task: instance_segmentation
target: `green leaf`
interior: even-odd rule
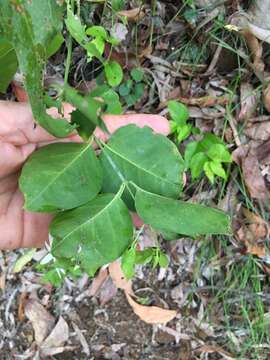
[[[160,253],[159,258],[159,266],[163,268],[164,268],[168,267],[169,263],[169,260],[166,254],[162,253]]]
[[[137,251],[136,254],[136,258],[135,260],[136,264],[147,264],[151,262],[154,254],[155,249],[151,248],[147,248],[147,249],[141,251]]]
[[[55,54],[59,49],[62,44],[63,44],[64,40],[63,34],[59,33],[55,35],[55,36],[51,41],[46,49],[46,57],[48,58]]]
[[[205,161],[203,168],[205,173],[209,180],[213,185],[214,182],[214,173],[213,173],[210,163],[212,162],[207,161],[206,163]]]
[[[135,206],[138,214],[145,223],[150,225],[154,228],[194,237],[199,235],[214,234],[230,234],[230,220],[229,216],[220,210],[207,207],[202,205],[189,203],[182,201],[170,199],[139,189],[136,191],[135,202]]]
[[[105,48],[105,44],[103,39],[101,38],[96,38],[84,45],[84,47],[87,51],[87,55],[91,61],[92,57],[97,57],[95,58],[101,59],[101,57],[103,53]]]
[[[208,151],[209,148],[214,144],[220,144],[225,145],[221,139],[215,135],[211,133],[206,133],[203,138],[199,143],[202,151]]]
[[[134,276],[135,272],[135,266],[136,252],[136,248],[132,246],[131,248],[126,250],[121,257],[121,268],[124,274],[127,279],[131,279]]]
[[[89,27],[86,31],[86,34],[90,36],[100,38],[106,41],[107,41],[109,37],[107,31],[103,28],[105,27],[99,26],[91,26],[93,27]]]
[[[126,83],[122,84],[121,84],[119,88],[119,94],[122,96],[126,96],[130,93],[130,89],[126,84]]]
[[[94,123],[89,120],[85,115],[78,110],[76,110],[71,113],[71,123],[76,125],[78,134],[82,137],[83,140],[87,141],[94,131],[96,127]]]
[[[168,103],[168,107],[170,115],[173,121],[175,121],[179,126],[185,125],[189,117],[189,112],[187,107],[183,104],[174,100],[170,100]]]
[[[21,72],[24,74],[25,86],[32,109],[33,115],[37,122],[49,132],[58,137],[66,137],[74,128],[66,120],[54,119],[46,113],[46,106],[44,101],[43,88],[43,71],[45,66],[46,56],[46,48],[51,40],[62,28],[61,16],[62,12],[62,8],[53,0],[37,0],[33,1],[21,0],[19,3],[14,1],[2,0],[0,8],[0,32],[12,45],[15,50]],[[46,16],[43,14],[51,14]]]
[[[125,250],[131,242],[133,233],[133,227],[131,217],[127,208],[121,199],[122,188],[116,195],[112,194],[102,194],[90,202],[76,209],[58,214],[52,222],[50,226],[50,232],[53,237],[52,251],[54,256],[70,258],[75,257],[82,265],[89,275],[93,275],[99,267],[117,259]]]
[[[133,68],[130,73],[132,78],[137,82],[141,82],[142,81],[144,76],[144,72],[143,69],[139,68]]]
[[[100,159],[103,169],[104,175],[103,190],[106,192],[117,192],[123,181],[130,181],[147,190],[170,197],[177,198],[182,188],[182,176],[184,164],[180,154],[176,146],[168,139],[164,135],[155,134],[149,127],[140,128],[134,125],[129,125],[121,128],[114,133],[101,153]],[[125,199],[131,207],[133,202],[127,192],[125,192]]]
[[[143,83],[137,83],[136,85],[135,83],[134,92],[135,96],[136,95],[138,101],[141,98],[144,93],[144,91],[145,87]]]
[[[218,161],[228,163],[232,162],[232,160],[231,155],[223,144],[213,144],[208,151],[207,154],[213,161]]]
[[[192,141],[188,143],[185,148],[184,158],[187,169],[190,165],[190,164],[192,157],[196,154],[198,146],[198,142],[196,141]]]
[[[123,73],[121,65],[118,62],[114,61],[108,61],[104,63],[104,67],[106,78],[110,86],[114,87],[118,86],[121,82],[123,78]]]
[[[210,163],[210,167],[212,171],[215,175],[219,176],[225,179],[227,178],[225,171],[221,163],[220,162],[212,161]]]
[[[121,114],[122,112],[122,108],[118,94],[114,91],[114,90],[110,89],[102,95],[102,99],[103,98],[106,105],[105,111],[104,112],[108,114],[116,114],[114,115]]]
[[[178,134],[177,139],[180,143],[181,142],[184,140],[191,134],[191,130],[192,126],[191,124],[187,124],[179,126],[178,130]]]
[[[18,65],[16,54],[13,47],[11,43],[4,39],[0,39],[0,92],[5,93],[9,84],[13,78],[16,72]]]
[[[102,183],[102,174],[100,165],[90,144],[68,143],[55,143],[44,147],[33,153],[24,166],[22,172],[19,182],[20,190],[24,193],[25,201],[25,209],[32,211],[39,211],[52,212],[57,210],[74,208],[94,198],[100,190]]]
[[[64,96],[65,100],[71,104],[83,114],[90,121],[96,126],[100,126],[103,130],[107,131],[106,125],[105,125],[100,116],[101,110],[103,106],[103,103],[95,99],[91,96],[83,96],[78,93],[77,90],[67,85],[66,84],[64,91]]]
[[[21,272],[21,271],[25,266],[28,263],[32,260],[35,253],[36,253],[36,249],[34,247],[33,249],[27,250],[24,254],[19,257],[15,264],[13,269],[13,273],[17,273]]]
[[[70,34],[78,43],[82,45],[83,43],[87,41],[87,38],[85,30],[86,26],[84,25],[82,25],[80,18],[76,15],[74,15],[72,11],[70,5],[67,10],[67,18],[65,21],[65,23]]]
[[[192,158],[190,162],[190,166],[192,177],[193,180],[197,178],[201,175],[205,163],[208,159],[206,155],[204,153],[200,152],[198,153],[196,153]]]

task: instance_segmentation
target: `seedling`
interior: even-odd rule
[[[118,90],[120,95],[125,101],[128,106],[131,106],[135,104],[142,96],[144,92],[145,86],[145,84],[141,81],[143,81],[144,73],[142,69],[140,68],[135,68],[131,70],[130,74],[131,78],[126,81],[125,83],[121,84]]]
[[[171,120],[170,123],[171,127],[171,131],[175,136],[177,141],[180,143],[191,135],[191,133],[198,133],[198,129],[193,127],[192,124],[187,122],[189,118],[189,112],[187,107],[183,104],[179,102],[172,100],[168,102],[168,107]]]
[[[184,158],[185,160],[186,168],[191,170],[192,178],[194,180],[196,179],[204,172],[206,176],[207,176],[211,183],[214,183],[215,176],[218,176],[226,180],[227,176],[223,164],[229,163],[233,162],[232,161],[231,155],[227,149],[223,141],[218,137],[210,133],[206,133],[203,137],[201,141],[193,141],[188,143],[186,147]]]

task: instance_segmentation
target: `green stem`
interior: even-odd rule
[[[65,65],[64,83],[64,85],[65,87],[68,83],[68,79],[71,62],[72,56],[72,38],[70,34],[68,32],[67,43],[67,55]],[[74,12],[74,0],[71,0],[70,4],[72,12]],[[67,3],[67,7],[69,4],[69,0]]]

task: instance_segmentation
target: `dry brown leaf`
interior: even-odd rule
[[[270,121],[265,121],[263,122],[253,123],[248,125],[244,130],[245,135],[254,140],[261,141],[268,141],[266,140],[270,139]]]
[[[18,310],[17,312],[19,321],[23,321],[25,317],[25,312],[24,310],[27,296],[27,292],[24,291],[20,294],[19,299]]]
[[[60,317],[57,323],[49,335],[44,341],[41,346],[41,350],[44,356],[46,355],[46,350],[54,348],[57,348],[62,347],[69,337],[69,328],[67,323],[64,319],[63,317]]]
[[[164,309],[156,306],[147,306],[139,304],[135,301],[132,298],[128,293],[125,293],[128,301],[131,306],[132,307],[135,314],[142,320],[147,323],[152,324],[157,324],[166,323],[174,319],[177,314],[177,311],[173,310]]]
[[[187,105],[197,106],[202,107],[208,107],[218,105],[225,105],[227,104],[229,100],[228,96],[216,96],[218,97],[210,96],[202,96],[204,97],[194,98],[190,97],[192,98],[179,97],[177,100]]]
[[[25,305],[25,313],[26,317],[30,320],[34,329],[35,339],[37,344],[40,346],[53,327],[55,322],[54,318],[37,300],[33,299],[28,299]]]
[[[235,357],[231,354],[224,350],[223,349],[222,347],[209,345],[203,345],[195,350],[197,351],[195,352],[212,353],[217,353],[223,356],[224,359],[231,360],[235,359]]]
[[[108,276],[108,272],[107,268],[101,268],[98,273],[96,277],[93,280],[89,288],[89,293],[87,294],[91,297],[95,296],[100,289],[103,283],[104,283]]]
[[[237,163],[241,165],[242,169],[243,177],[248,190],[251,197],[255,199],[261,200],[267,202],[270,198],[270,193],[266,186],[263,176],[261,172],[258,159],[257,146],[256,142],[250,141],[248,145],[238,147],[233,153],[233,160]]]
[[[267,111],[270,112],[270,85],[268,85],[266,89],[264,91],[263,96],[264,106]]]
[[[252,117],[255,116],[256,108],[259,100],[258,93],[254,91],[254,89],[252,85],[248,83],[242,83],[240,87],[241,107],[241,109],[238,118],[241,122],[247,120]]]
[[[123,16],[127,18],[128,20],[133,21],[137,21],[142,19],[145,15],[145,14],[142,7],[138,7],[133,9],[127,10],[125,10],[117,12],[118,17],[119,16]]]
[[[109,272],[112,279],[117,288],[124,290],[125,292],[129,294],[134,295],[132,288],[132,281],[126,279],[122,271],[120,261],[116,260],[118,261],[115,261],[109,265]]]
[[[236,227],[235,235],[237,239],[240,243],[244,245],[246,253],[256,256],[262,259],[265,259],[269,257],[269,254],[267,249],[262,242],[264,240],[269,236],[270,230],[269,224],[264,220],[258,214],[254,213],[243,207],[242,207],[240,212],[234,225],[235,229]]]

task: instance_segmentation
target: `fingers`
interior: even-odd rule
[[[1,120],[0,125],[0,140],[3,142],[7,142],[14,145],[19,146],[24,145],[28,143],[32,143],[47,142],[55,140],[55,137],[51,135],[44,129],[40,126],[36,124],[33,118],[31,108],[28,103],[20,103],[5,101],[0,101],[0,116]],[[70,113],[74,108],[68,104],[64,104],[64,117],[69,118]],[[56,119],[61,117],[56,108],[52,108],[48,110],[49,114]]]
[[[127,114],[125,115],[104,115],[103,120],[107,127],[109,132],[112,134],[119,128],[126,125],[133,124],[137,125],[138,127],[142,127],[147,126],[153,129],[154,132],[162,134],[166,136],[170,133],[170,128],[168,120],[164,117],[159,115],[143,114]],[[109,136],[103,132],[100,128],[96,128],[94,135],[103,141],[107,141]]]
[[[34,213],[22,210],[24,200],[22,194],[18,191],[3,194],[2,198],[0,197],[1,201],[0,212],[0,227],[1,231],[0,244],[0,250],[8,249],[10,250],[18,248],[37,247],[42,247],[48,239],[48,232],[49,224],[52,219],[52,214]],[[3,196],[6,198],[7,206],[5,207],[5,211],[1,211],[1,206],[5,203]]]

